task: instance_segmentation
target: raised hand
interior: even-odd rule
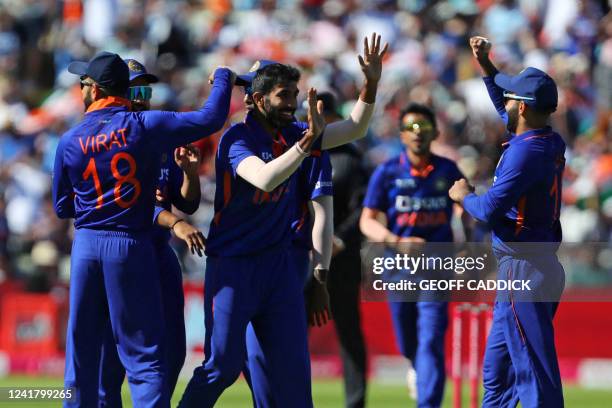
[[[490,51],[492,45],[487,38],[479,36],[474,36],[470,38],[469,43],[473,54],[476,59],[480,61],[488,59],[488,55]]]
[[[309,127],[307,133],[310,133],[315,139],[319,137],[325,128],[326,124],[325,119],[323,113],[323,101],[317,101],[317,92],[315,88],[310,88],[307,95],[308,103],[307,122]]]
[[[382,71],[382,62],[390,44],[386,43],[385,44],[381,51],[380,47],[381,43],[381,36],[373,33],[369,42],[367,37],[364,37],[364,48],[363,55],[358,55],[359,64],[367,82],[372,83],[378,83],[381,77]]]
[[[176,163],[186,174],[191,175],[197,175],[200,163],[201,163],[201,155],[200,150],[196,147],[192,145],[187,145],[176,148],[174,152],[174,159]]]
[[[213,84],[215,75],[217,70],[221,68],[225,68],[229,69],[227,66],[219,66],[209,75],[208,80],[209,84]],[[234,85],[236,80],[237,75],[230,69],[231,75],[230,78],[230,84]]]

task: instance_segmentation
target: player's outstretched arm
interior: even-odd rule
[[[161,150],[167,150],[191,143],[217,132],[223,127],[228,116],[232,89],[235,79],[235,74],[227,68],[221,67],[215,70],[214,81],[210,94],[206,102],[199,110],[188,112],[150,111],[137,113],[142,117],[143,126],[156,138]]]
[[[490,77],[494,77],[498,71],[490,59],[489,55],[492,45],[487,38],[480,36],[474,36],[469,39],[469,43],[474,57],[479,64],[484,75]]]
[[[268,192],[272,191],[291,176],[297,169],[305,158],[309,156],[311,147],[324,130],[325,126],[322,112],[323,108],[322,104],[316,100],[316,90],[312,87],[308,93],[308,101],[309,105],[308,114],[308,119],[309,127],[304,134],[302,139],[280,156],[269,162],[265,162],[255,155],[251,155],[243,159],[238,165],[236,169],[236,173],[245,180],[254,186],[264,191]]]
[[[200,181],[198,171],[201,160],[201,154],[198,148],[192,145],[185,145],[174,150],[174,159],[176,163],[183,172],[183,182],[180,191],[180,196],[175,199],[172,204],[181,211],[188,214],[193,214],[198,208],[200,203],[201,195]]]
[[[479,64],[484,75],[483,80],[487,89],[490,98],[493,103],[496,110],[504,122],[507,125],[508,116],[504,104],[503,89],[496,85],[494,81],[494,77],[499,72],[490,59],[489,55],[492,45],[485,37],[475,36],[470,38],[469,43],[474,57]]]
[[[364,49],[363,56],[359,55],[358,59],[364,78],[364,83],[359,98],[352,111],[349,118],[345,120],[332,123],[327,128],[322,141],[322,149],[328,149],[345,144],[365,136],[371,118],[374,110],[374,106],[379,82],[382,74],[382,62],[388,49],[388,44],[387,42],[381,50],[381,36],[373,32],[371,41],[364,37]]]
[[[205,238],[201,231],[173,213],[167,210],[156,207],[156,222],[159,226],[170,229],[173,231],[176,237],[184,241],[192,254],[198,254],[198,256],[202,257],[206,242]]]

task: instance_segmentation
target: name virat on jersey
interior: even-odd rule
[[[102,133],[97,135],[93,135],[85,137],[78,137],[79,142],[82,153],[86,155],[90,152],[94,153],[102,151],[102,147],[105,151],[109,151],[115,148],[121,149],[127,146],[127,141],[126,136],[127,128],[121,128],[110,132],[109,134]]]

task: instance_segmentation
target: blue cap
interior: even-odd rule
[[[149,83],[155,83],[159,81],[158,77],[152,74],[148,73],[144,65],[138,61],[134,59],[126,59],[123,61],[127,64],[129,71],[129,78],[130,82],[138,78],[143,78]]]
[[[553,79],[544,72],[536,68],[528,67],[515,76],[511,76],[501,73],[496,74],[493,81],[500,87],[509,92],[514,94],[531,107],[538,111],[545,112],[550,112],[555,111],[558,103],[558,94],[557,87]]]
[[[247,93],[250,93],[250,88],[251,84],[257,73],[257,71],[269,65],[278,64],[278,62],[270,60],[257,60],[254,64],[250,69],[248,73],[242,75],[238,75],[235,84],[239,86],[245,86]]]
[[[93,57],[89,62],[75,61],[69,64],[68,69],[69,72],[80,76],[87,76],[93,79],[96,83],[102,87],[111,88],[117,90],[124,90],[128,88],[129,84],[129,72],[128,67],[118,54],[107,52],[100,52]]]

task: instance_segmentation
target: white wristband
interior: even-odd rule
[[[296,142],[295,147],[297,151],[301,156],[306,157],[310,156],[310,152],[306,152],[299,146],[299,142]]]

